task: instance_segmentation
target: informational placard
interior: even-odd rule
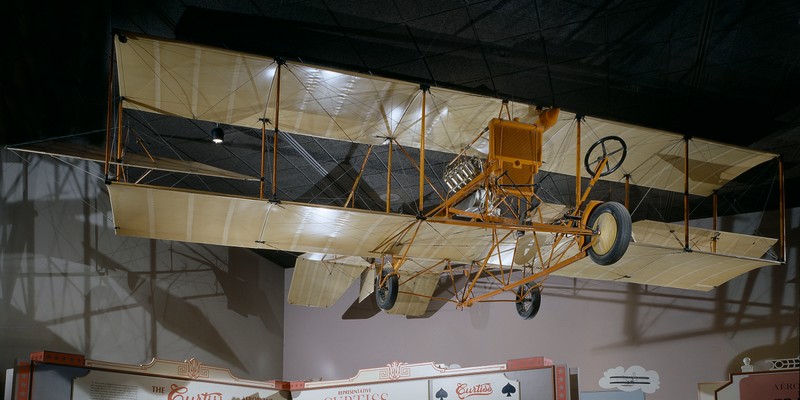
[[[297,391],[292,391],[292,398],[298,400],[395,400],[424,399],[428,398],[428,380],[415,380],[352,386],[327,388]]]
[[[95,370],[83,377],[76,378],[72,390],[72,400],[268,400],[283,399],[276,390],[239,386],[228,384],[181,380],[175,379],[126,373],[121,373]]]
[[[520,385],[518,381],[508,379],[504,373],[495,373],[493,374],[469,375],[435,379],[430,380],[430,400],[464,400],[468,399],[473,400],[520,399]]]
[[[761,374],[754,374],[743,379],[739,383],[740,400],[761,400],[765,399],[772,400],[785,400],[783,399],[796,400],[800,398],[800,374],[797,370],[792,372]]]

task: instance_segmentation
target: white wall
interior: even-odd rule
[[[230,368],[239,377],[253,379],[276,379],[282,376],[283,304],[283,270],[248,250],[115,236],[108,197],[96,163],[79,162],[72,166],[41,156],[22,156],[3,150],[0,154],[0,349],[0,366],[11,367],[15,358],[27,358],[32,351],[47,350],[83,354],[88,358],[126,363],[147,363],[154,357],[179,361],[193,357],[206,364]]]
[[[667,400],[696,399],[698,382],[726,380],[729,372],[737,372],[744,355],[755,359],[793,357],[798,355],[797,251],[800,246],[800,209],[794,209],[790,217],[792,244],[788,266],[763,268],[740,277],[711,292],[698,292],[554,277],[548,280],[544,290],[542,308],[536,319],[525,321],[519,319],[512,303],[483,303],[461,312],[448,304],[428,319],[410,319],[381,313],[367,319],[346,320],[342,317],[357,297],[355,286],[336,304],[328,310],[285,305],[285,329],[284,378],[290,380],[348,378],[361,368],[380,366],[392,361],[457,363],[463,366],[492,364],[515,358],[542,355],[580,369],[581,391],[602,390],[598,382],[608,368],[638,365],[660,373],[661,388],[646,398]],[[764,235],[772,235],[777,217],[765,216],[759,228]],[[286,288],[290,282],[292,270],[286,270]]]
[[[179,360],[194,357],[208,364],[230,367],[238,377],[253,379],[338,379],[352,376],[360,368],[380,366],[392,361],[458,363],[465,366],[498,363],[512,358],[543,355],[581,369],[582,390],[600,390],[597,381],[608,367],[639,365],[660,372],[662,388],[647,399],[695,399],[697,382],[721,380],[739,367],[741,358],[793,357],[798,354],[798,299],[796,279],[800,231],[800,209],[791,210],[789,266],[766,268],[747,274],[710,293],[648,288],[635,285],[553,278],[547,282],[541,312],[533,321],[520,321],[511,303],[485,303],[461,312],[448,305],[428,319],[411,319],[381,313],[367,319],[341,319],[356,297],[355,286],[330,310],[285,305],[285,284],[293,271],[283,271],[248,250],[147,240],[114,236],[108,198],[95,163],[79,163],[74,167],[40,156],[22,158],[3,150],[0,157],[0,364],[10,368],[14,358],[26,358],[31,351],[48,350],[85,354],[88,358],[140,364],[154,357]],[[774,217],[739,216],[733,224],[754,223],[764,235],[774,235]]]

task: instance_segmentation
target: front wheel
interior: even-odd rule
[[[541,291],[540,286],[532,286],[529,282],[519,287],[517,291],[516,309],[519,315],[522,319],[527,320],[534,318],[537,314],[541,305]]]
[[[630,214],[622,204],[615,202],[606,202],[596,207],[591,213],[587,221],[588,228],[594,232],[591,244],[587,251],[591,259],[599,265],[609,265],[618,261],[625,253],[631,240],[632,224]]]
[[[385,285],[381,285],[381,280],[382,273],[376,274],[375,291],[376,302],[379,308],[383,310],[388,310],[392,309],[396,302],[399,289],[398,275],[394,274],[388,276],[385,281]]]

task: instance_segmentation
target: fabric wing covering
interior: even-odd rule
[[[336,256],[312,253],[307,253],[298,257],[296,261],[287,301],[291,304],[318,307],[329,307],[337,301],[369,265],[363,258],[355,257]]]
[[[119,84],[125,107],[178,116],[254,128],[261,128],[260,118],[274,119],[277,100],[277,62],[271,58],[192,44],[128,35],[124,43],[116,39]],[[280,85],[280,131],[367,144],[380,144],[393,137],[400,145],[420,147],[422,90],[418,84],[287,61],[281,68]],[[621,168],[601,179],[620,182],[628,175],[632,184],[683,193],[683,137],[667,132],[587,117],[584,122],[582,153],[597,140],[608,135],[621,137],[628,145],[628,157]],[[457,154],[464,150],[471,155],[485,155],[488,150],[488,139],[484,130],[492,117],[507,117],[499,99],[433,87],[427,95],[425,149]],[[743,172],[776,156],[772,154],[692,138],[689,142],[690,194],[706,196]],[[575,115],[563,110],[556,125],[545,133],[542,170],[571,175],[575,174],[574,155],[577,147],[574,133]],[[535,106],[517,102],[508,102],[510,115],[530,124],[537,121],[538,112]]]
[[[108,186],[117,234],[129,236],[233,246],[361,257],[375,257],[384,254],[405,255],[421,264],[423,260],[448,260],[465,263],[484,258],[491,248],[493,229],[442,223],[433,219],[421,220],[412,215],[390,214],[353,209],[320,206],[289,202],[273,203],[265,200],[143,185],[114,183]],[[506,239],[500,242],[503,246],[513,246],[516,240],[511,229],[496,229],[496,236]],[[509,251],[502,254],[504,265],[510,265],[513,252]]]
[[[274,119],[277,100],[277,63],[271,58],[195,45],[128,35],[124,43],[116,39],[120,91],[125,100],[123,107],[247,127],[261,128],[260,118]],[[422,90],[418,84],[290,62],[286,62],[281,68],[280,95],[280,131],[369,144],[380,144],[394,137],[402,146],[419,147],[421,118]],[[426,149],[457,154],[477,137],[492,118],[497,116],[502,103],[500,99],[473,95],[446,89],[433,88],[428,95],[426,121]],[[511,102],[508,107],[524,122],[534,122],[538,116],[534,106]],[[488,151],[488,140],[483,140],[474,145]]]
[[[115,165],[119,164],[126,167],[133,167],[154,170],[192,174],[230,179],[252,181],[258,181],[260,178],[230,171],[197,162],[160,157],[150,157],[134,153],[128,153],[122,162],[111,160],[110,164]],[[105,162],[105,153],[103,149],[89,146],[67,143],[45,142],[33,143],[8,148],[13,151],[18,151],[62,157],[66,157],[99,162]]]
[[[621,260],[611,266],[600,266],[585,258],[554,273],[556,275],[569,277],[634,283],[657,286],[704,291],[710,290],[740,275],[757,268],[770,265],[779,265],[780,262],[757,258],[764,255],[776,241],[775,239],[715,231],[699,228],[690,227],[690,252],[684,251],[682,242],[684,239],[683,226],[646,220],[633,223],[633,234],[634,240]],[[716,242],[716,253],[712,253],[711,243],[714,238]]]

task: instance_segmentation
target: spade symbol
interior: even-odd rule
[[[506,397],[511,397],[511,394],[516,393],[516,388],[512,385],[510,383],[506,383],[508,384],[503,387],[501,392],[504,394],[506,394]]]
[[[448,397],[448,393],[442,388],[441,388],[436,392],[435,396],[437,399],[442,400]]]

